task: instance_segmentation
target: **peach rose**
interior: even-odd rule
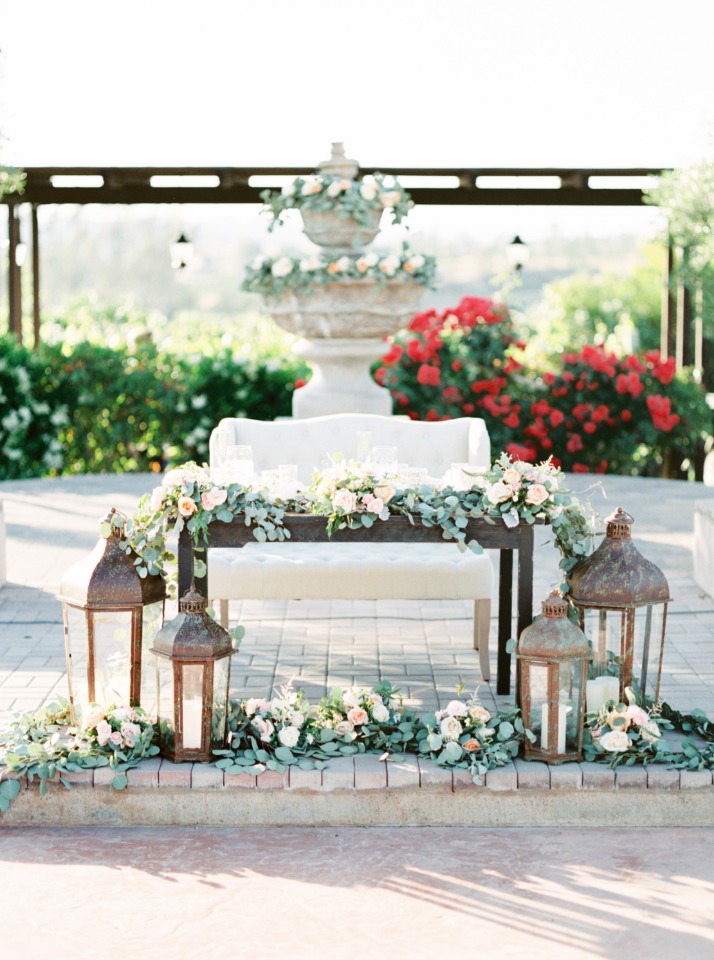
[[[387,503],[395,496],[395,488],[389,482],[381,482],[375,486],[374,491],[375,496],[379,497],[385,505]]]
[[[363,725],[369,721],[369,717],[366,711],[362,708],[358,707],[354,707],[348,712],[347,717],[350,722],[355,726]]]
[[[332,502],[333,508],[342,510],[346,513],[350,513],[355,511],[357,506],[357,498],[355,493],[344,488],[336,492]]]
[[[546,487],[541,484],[533,484],[528,490],[526,495],[525,502],[532,505],[538,506],[545,502],[549,497],[550,495]]]
[[[471,738],[462,744],[463,749],[468,752],[475,752],[481,749],[481,745],[477,739]]]
[[[177,506],[179,514],[183,517],[189,517],[197,512],[197,505],[191,497],[184,495],[178,496]]]

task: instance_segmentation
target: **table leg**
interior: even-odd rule
[[[512,591],[513,569],[513,551],[509,549],[501,549],[499,564],[498,644],[497,667],[497,680],[496,691],[498,695],[507,695],[510,691],[510,679],[511,657],[506,648],[512,632]]]
[[[533,527],[524,525],[521,534],[518,553],[518,612],[517,629],[519,638],[524,629],[532,623],[533,617],[533,572],[534,532]]]

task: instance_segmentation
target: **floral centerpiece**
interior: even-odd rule
[[[66,787],[71,787],[71,773],[108,766],[115,772],[110,785],[114,789],[124,789],[127,784],[126,771],[135,766],[143,759],[158,755],[159,749],[154,742],[155,729],[150,717],[143,710],[123,705],[101,706],[94,703],[84,710],[80,725],[72,725],[69,703],[62,698],[32,714],[22,714],[0,738],[0,763],[15,777],[27,776],[29,781],[39,780],[41,794],[46,793],[49,782],[56,780]],[[18,780],[3,780],[0,792],[0,812],[6,810],[19,791]]]
[[[335,211],[344,218],[350,218],[365,226],[370,225],[376,213],[380,216],[385,209],[391,211],[393,221],[396,225],[406,217],[413,204],[408,194],[393,177],[376,172],[361,179],[320,173],[311,176],[297,177],[279,191],[265,190],[260,195],[272,220],[269,229],[282,222],[287,210]]]
[[[313,482],[307,493],[307,499],[311,505],[313,514],[327,517],[327,530],[330,535],[336,530],[347,528],[372,527],[376,520],[387,521],[390,515],[388,504],[394,498],[396,490],[390,479],[374,472],[370,464],[339,460],[325,470],[314,475]]]
[[[626,691],[628,704],[610,701],[602,706],[598,712],[587,715],[583,749],[586,760],[604,760],[612,766],[627,765],[670,759],[671,748],[663,736],[663,731],[672,728],[672,724],[661,716],[661,708],[655,705],[647,709],[637,703],[635,694],[629,687]]]
[[[446,707],[424,717],[423,726],[418,735],[419,753],[442,765],[470,768],[475,782],[479,782],[489,768],[505,765],[517,755],[524,735],[523,723],[518,711],[514,709],[494,716],[480,703],[477,690],[468,700],[455,699],[449,702]]]
[[[402,753],[415,745],[419,723],[412,713],[405,711],[401,692],[387,681],[370,688],[358,687],[338,688],[322,699],[316,711],[316,742],[325,755],[348,755],[373,750]]]

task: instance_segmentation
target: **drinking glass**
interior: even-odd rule
[[[357,431],[356,436],[356,458],[358,462],[363,463],[369,461],[371,446],[371,431]]]
[[[380,446],[372,447],[371,460],[375,468],[375,473],[385,476],[392,475],[396,475],[398,471],[398,452],[396,446]]]
[[[211,477],[214,482],[222,482],[224,474],[223,469],[226,460],[228,448],[232,437],[232,430],[226,426],[219,426],[216,431],[214,441],[210,467],[210,471]]]
[[[249,445],[232,445],[227,447],[226,459],[224,465],[225,474],[229,478],[229,482],[238,482],[244,485],[249,483],[253,480],[254,474],[254,468],[252,447]]]

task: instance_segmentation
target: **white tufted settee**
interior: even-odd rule
[[[208,595],[219,602],[221,623],[227,625],[229,599],[468,599],[474,601],[474,648],[479,650],[482,678],[489,680],[488,640],[494,569],[487,555],[458,550],[455,544],[417,543],[254,543],[238,549],[214,548],[208,551]],[[490,464],[490,444],[485,424],[481,419],[465,418],[439,422],[425,422],[367,414],[338,414],[300,420],[261,421],[239,418],[223,419],[211,435],[211,457],[214,461],[218,429],[230,431],[229,444],[251,445],[256,473],[285,464],[297,464],[299,481],[308,485],[315,470],[327,466],[331,454],[341,453],[348,458],[357,457],[357,432],[370,432],[372,445],[395,445],[400,462],[427,469],[430,476],[441,477],[452,463]]]

